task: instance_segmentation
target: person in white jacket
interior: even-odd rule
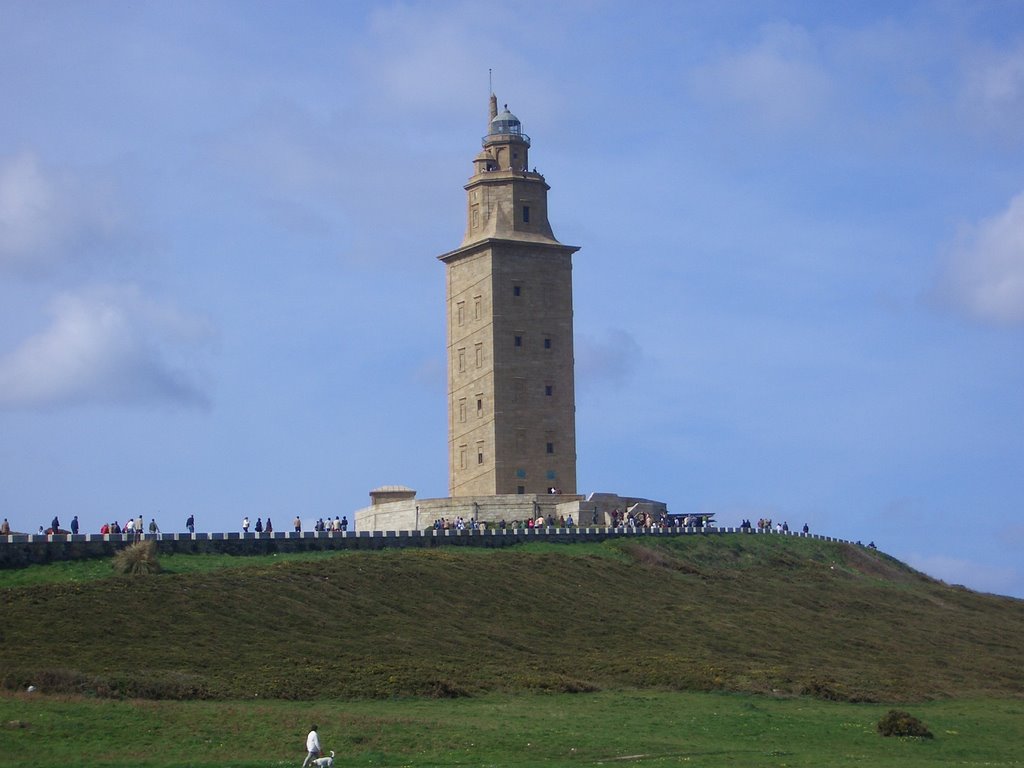
[[[307,736],[306,741],[306,745],[307,755],[302,764],[302,768],[306,768],[312,761],[320,756],[321,752],[321,747],[317,730],[318,726],[314,724]]]

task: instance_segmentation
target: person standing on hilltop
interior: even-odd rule
[[[10,535],[11,531],[10,525],[8,520],[9,519],[5,518],[0,526],[0,535]]]
[[[317,731],[318,727],[315,723],[306,737],[306,745],[307,755],[302,764],[302,768],[306,768],[311,762],[320,756],[321,752],[321,747]]]
[[[195,526],[194,515],[190,514],[186,521],[186,528],[189,533],[193,535]]]
[[[270,517],[268,517],[265,528],[265,532],[269,534],[273,532],[272,522]]]
[[[299,516],[296,516],[293,523],[295,532],[301,532],[301,521]]]
[[[60,525],[58,517],[56,515],[51,522],[51,532],[55,534],[59,532]]]
[[[72,534],[77,536],[79,529],[79,522],[76,514],[72,519],[70,525],[70,529]]]
[[[262,534],[263,530],[262,518],[258,517],[256,524],[254,529],[257,534]]]
[[[244,516],[242,523],[242,531],[247,534],[250,523],[248,516]]]

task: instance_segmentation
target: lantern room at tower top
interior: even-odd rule
[[[490,98],[490,106],[487,133],[482,139],[483,149],[474,161],[474,173],[503,170],[518,171],[527,171],[529,167],[529,149],[531,144],[530,137],[523,132],[520,120],[505,107],[502,112],[498,113],[496,97],[492,94]]]
[[[494,116],[490,122],[490,132],[481,140],[486,147],[488,142],[503,137],[516,136],[529,147],[530,139],[528,135],[522,133],[521,124],[517,117],[509,111],[507,105],[505,105],[503,112]]]
[[[507,103],[500,115],[497,110],[497,97],[491,93],[490,102],[490,114],[488,126],[488,135],[481,140],[485,148],[490,140],[500,137],[513,136],[519,137],[528,147],[530,143],[530,138],[522,132],[521,123],[518,118],[509,111]]]

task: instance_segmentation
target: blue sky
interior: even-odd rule
[[[487,119],[488,78],[534,140],[530,160],[547,177],[555,236],[581,248],[574,261],[579,490],[617,492],[665,500],[674,512],[713,511],[724,524],[764,516],[878,546],[942,580],[1024,598],[1024,28],[1020,2],[510,3],[62,2],[0,0],[0,472],[0,513],[21,531],[78,514],[85,530],[138,513],[173,531],[193,512],[201,530],[237,529],[240,518],[351,515],[378,485],[404,483],[428,498],[447,494],[443,267],[436,256],[458,246],[464,230],[464,190]]]

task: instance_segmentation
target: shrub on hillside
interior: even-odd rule
[[[94,696],[100,698],[139,698],[159,700],[189,700],[215,698],[215,692],[201,675],[182,672],[128,672],[99,675],[59,668],[47,667],[30,670],[6,671],[0,679],[0,690],[13,691],[23,691],[29,681],[46,694],[64,694]]]
[[[117,552],[113,558],[112,565],[117,573],[133,575],[144,575],[158,573],[161,568],[157,555],[155,542],[151,541],[134,543]]]
[[[891,710],[877,722],[877,729],[882,736],[892,736],[926,738],[933,738],[933,734],[928,729],[919,719],[906,712],[897,710]]]

